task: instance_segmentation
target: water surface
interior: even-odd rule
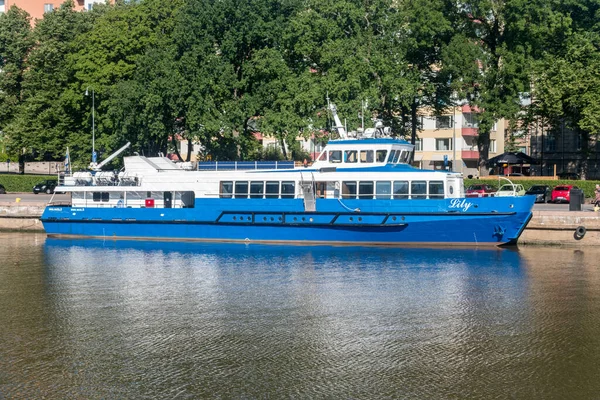
[[[591,399],[600,397],[600,290],[599,251],[533,247],[510,249],[455,249],[274,246],[46,239],[44,235],[4,233],[0,235],[0,398],[497,398]]]

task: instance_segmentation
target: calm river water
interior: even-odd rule
[[[41,235],[0,233],[0,398],[7,398],[105,398],[305,398],[366,399],[376,398],[457,399],[587,399],[600,398],[600,250],[559,248],[461,249],[310,247],[53,240]]]

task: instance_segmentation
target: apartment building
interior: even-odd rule
[[[456,107],[446,114],[439,116],[424,113],[420,115],[420,127],[415,152],[415,165],[421,168],[438,170],[450,169],[456,172],[460,172],[465,176],[471,175],[476,176],[487,175],[487,171],[480,171],[478,163],[479,159],[479,151],[477,146],[478,128],[477,110],[471,108],[468,104]],[[490,134],[489,158],[493,157],[504,152],[504,133],[506,125],[505,120],[499,120],[494,125]]]
[[[0,0],[0,13],[6,12],[10,7],[15,6],[27,12],[32,18],[32,24],[34,24],[36,19],[42,19],[44,14],[60,7],[60,5],[64,3],[64,0]],[[104,0],[74,0],[76,11],[90,10],[95,3],[104,3]],[[112,4],[115,0],[111,0]]]

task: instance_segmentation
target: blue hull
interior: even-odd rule
[[[196,209],[113,208],[82,208],[54,206],[47,207],[41,219],[48,235],[52,237],[97,237],[121,239],[278,243],[317,244],[406,245],[499,245],[515,243],[531,217],[534,195],[525,197],[396,201],[378,200],[353,200],[342,203],[336,200],[317,199],[317,212],[304,212],[303,201],[295,199],[268,202],[264,200],[196,199]]]

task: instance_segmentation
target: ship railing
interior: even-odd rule
[[[276,169],[294,169],[295,165],[294,161],[221,161],[203,161],[198,163],[198,170],[201,171],[246,170]]]
[[[142,180],[140,177],[136,176],[124,174],[105,175],[95,176],[93,173],[88,175],[82,175],[68,171],[57,171],[58,179],[58,185],[61,186],[141,186]]]

